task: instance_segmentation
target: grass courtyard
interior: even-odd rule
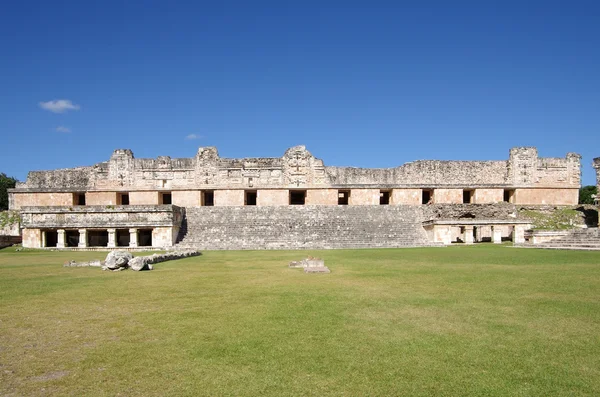
[[[61,396],[97,395],[102,396],[298,396],[303,395],[326,396],[455,396],[567,396],[600,395],[600,252],[554,251],[510,248],[506,246],[481,245],[468,247],[369,250],[204,252],[202,256],[157,264],[152,272],[104,272],[98,268],[63,268],[64,261],[103,259],[106,252],[57,252],[0,250],[0,396],[46,395]],[[287,269],[288,262],[308,255],[323,257],[332,274],[305,274],[299,269]]]

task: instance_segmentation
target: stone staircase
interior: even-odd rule
[[[600,228],[587,228],[583,229],[577,229],[571,232],[569,235],[552,240],[545,243],[533,245],[529,245],[529,247],[536,248],[559,249],[590,250],[600,250]]]
[[[422,216],[419,208],[412,206],[288,206],[267,207],[245,206],[241,207],[187,207],[185,213],[175,248],[189,248],[215,250],[238,249],[329,249],[352,248],[380,248],[442,246],[441,244],[429,242],[427,235],[422,226]]]

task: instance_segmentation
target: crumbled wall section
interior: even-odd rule
[[[564,158],[539,158],[536,148],[512,148],[507,161],[448,161],[426,160],[412,162],[394,168],[376,169],[325,166],[322,160],[315,158],[303,145],[289,148],[281,158],[256,158],[228,159],[219,157],[217,149],[213,147],[200,148],[194,158],[171,158],[163,155],[155,159],[136,159],[130,149],[116,149],[108,161],[87,167],[49,171],[30,171],[26,183],[19,183],[12,193],[19,193],[91,191],[160,191],[202,189],[234,189],[371,188],[488,188],[517,187],[540,188],[580,188],[580,156],[571,152]]]

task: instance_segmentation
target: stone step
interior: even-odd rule
[[[206,249],[269,249],[302,248],[384,248],[416,246],[442,246],[430,243],[423,228],[420,212],[410,206],[283,206],[281,207],[204,207],[186,208],[184,219],[179,235],[177,247],[183,247]]]

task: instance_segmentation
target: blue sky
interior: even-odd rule
[[[192,157],[200,146],[217,146],[222,157],[280,157],[289,146],[303,144],[326,164],[390,168],[416,159],[506,160],[511,146],[536,146],[543,157],[564,157],[568,151],[582,154],[583,184],[595,184],[591,158],[600,156],[598,141],[600,121],[600,2],[596,1],[313,1],[96,1],[5,1],[0,8],[0,129],[2,136],[0,171],[24,181],[28,171],[90,165],[108,159],[115,148],[132,148],[136,157]]]

